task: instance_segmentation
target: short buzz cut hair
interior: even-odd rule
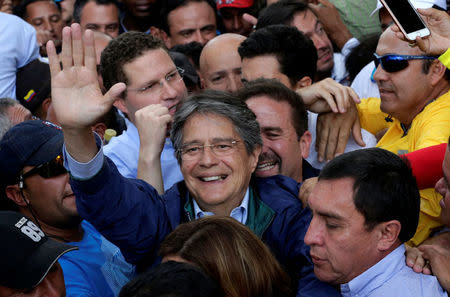
[[[396,220],[400,222],[401,226],[401,230],[398,237],[401,242],[405,242],[412,238],[416,231],[418,224],[420,208],[420,196],[416,180],[407,161],[393,153],[379,148],[372,148],[353,151],[337,157],[329,162],[322,170],[319,176],[319,181],[324,180],[334,180],[344,178],[352,178],[354,182],[353,187],[354,197],[353,197],[355,208],[364,216],[366,229],[370,231],[378,224],[392,220]]]
[[[23,19],[26,19],[28,15],[27,14],[27,6],[33,3],[38,2],[50,2],[54,4],[57,8],[60,13],[61,11],[61,6],[59,2],[60,1],[56,2],[52,0],[24,0],[18,5],[13,8],[13,13],[19,17]]]
[[[162,40],[149,34],[141,32],[133,32],[127,32],[120,35],[116,38],[110,41],[106,48],[103,51],[101,55],[100,70],[104,85],[106,89],[110,89],[115,84],[121,82],[128,83],[128,79],[123,70],[124,65],[138,58],[143,55],[148,51],[152,50],[161,49],[167,52],[167,49]]]
[[[171,12],[179,7],[185,6],[190,3],[193,2],[204,2],[208,4],[213,10],[216,18],[216,22],[218,21],[217,14],[217,10],[216,5],[214,0],[164,0],[166,1],[162,1],[161,16],[160,25],[162,30],[165,31],[168,36],[170,36],[170,30],[169,26],[168,17],[170,13]]]
[[[294,85],[305,76],[309,77],[313,80],[315,75],[318,56],[317,51],[311,39],[299,31],[297,28],[284,25],[273,25],[255,31],[246,39],[241,44],[238,49],[241,59],[248,58],[253,58],[266,55],[271,55],[275,56],[280,66],[280,71],[288,77],[291,84]]]
[[[308,129],[308,115],[302,99],[300,95],[287,87],[277,80],[271,79],[259,78],[259,79],[245,83],[244,85],[236,94],[239,98],[245,102],[253,97],[262,96],[267,96],[272,100],[279,102],[285,102],[290,105],[291,115],[291,123],[295,130],[297,135],[298,141]],[[278,115],[281,117],[284,115]]]
[[[256,25],[256,29],[260,29],[266,27],[270,25],[282,24],[286,25],[290,25],[293,21],[296,14],[311,9],[308,7],[308,3],[302,0],[281,0],[269,6],[262,10],[260,14]]]
[[[74,4],[73,15],[73,21],[80,24],[81,20],[82,10],[87,3],[92,2],[96,3],[98,5],[115,5],[119,10],[118,2],[115,0],[76,0]]]

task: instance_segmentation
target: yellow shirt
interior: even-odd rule
[[[374,133],[378,132],[381,127],[381,129],[389,127],[387,131],[377,144],[378,147],[388,150],[399,155],[434,145],[447,142],[450,134],[450,91],[437,99],[426,106],[414,119],[405,136],[399,121],[394,118],[392,124],[385,121],[379,120],[388,116],[380,111],[380,98],[374,98],[363,99],[357,110],[362,117],[361,123],[363,128]],[[409,243],[413,245],[417,245],[424,241],[429,235],[433,229],[442,225],[439,221],[440,210],[439,201],[443,197],[430,187],[429,189],[420,190],[421,198],[421,211],[419,221],[419,225],[416,233]]]
[[[450,68],[450,47],[446,52],[439,57],[439,59],[443,65],[445,65],[449,70]]]

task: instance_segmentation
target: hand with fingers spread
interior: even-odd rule
[[[328,112],[331,111],[335,113],[345,113],[350,108],[353,103],[360,103],[359,97],[353,89],[342,85],[330,78],[325,79],[320,81],[309,86],[298,89],[297,92],[302,98],[307,109],[313,112],[318,113]]]
[[[427,9],[417,9],[422,16],[428,27],[430,31],[431,35],[423,38],[418,36],[416,39],[416,43],[422,51],[429,55],[439,55],[445,52],[450,46],[450,17],[445,11],[441,11],[433,8]],[[390,27],[395,33],[396,31],[396,36],[401,39],[409,42],[405,37],[400,30],[396,24]]]
[[[357,144],[363,147],[366,146],[362,138],[361,127],[357,110],[355,105],[353,102],[346,113],[339,114],[335,113],[327,113],[319,114],[317,121],[316,132],[316,149],[318,156],[318,160],[321,162],[332,159],[336,156],[344,153],[351,132],[354,139]]]
[[[136,111],[135,116],[136,126],[139,132],[140,146],[137,177],[151,184],[160,194],[164,193],[163,183],[161,170],[160,157],[165,141],[167,132],[167,128],[172,119],[167,108],[160,104],[153,104]]]
[[[108,112],[114,101],[125,89],[125,84],[119,83],[114,86],[103,96],[97,78],[93,32],[87,29],[82,39],[80,24],[73,24],[63,29],[63,40],[61,56],[62,68],[56,52],[54,43],[50,40],[47,44],[47,49],[51,74],[52,98],[52,103],[58,121],[62,127],[64,132],[66,147],[71,156],[80,162],[88,162],[98,151],[90,126],[100,117]]]

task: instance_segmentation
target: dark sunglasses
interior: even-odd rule
[[[388,54],[380,56],[374,53],[374,60],[376,68],[381,64],[382,69],[387,72],[392,73],[400,71],[408,67],[409,63],[408,60],[433,60],[437,58],[432,56],[410,55],[404,55]]]
[[[21,175],[22,180],[26,178],[35,174],[39,174],[41,177],[46,178],[50,178],[58,176],[67,173],[67,172],[63,164],[63,159],[62,155],[58,155],[56,158],[46,163],[39,165],[27,172]]]

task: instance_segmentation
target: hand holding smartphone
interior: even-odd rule
[[[415,40],[417,36],[424,37],[430,35],[430,32],[425,23],[420,16],[416,10],[408,0],[379,0],[387,10],[392,17],[394,21],[405,36],[408,40],[413,41]]]

